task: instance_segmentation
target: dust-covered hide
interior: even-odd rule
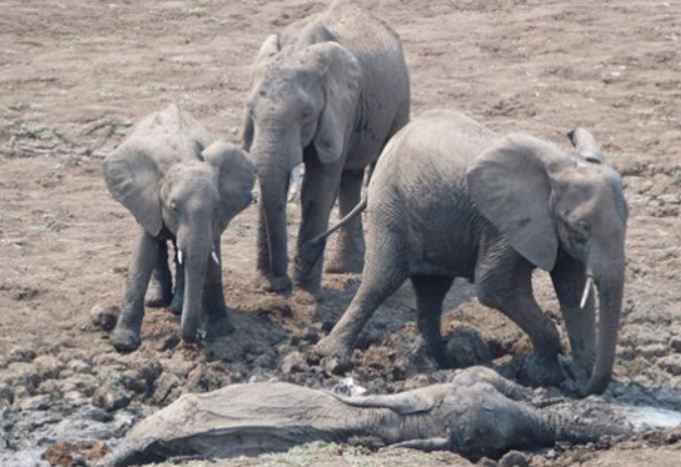
[[[209,393],[185,395],[172,404],[140,422],[130,431],[120,447],[103,461],[104,465],[128,465],[162,461],[170,457],[187,456],[210,458],[225,458],[286,450],[294,446],[314,441],[345,442],[351,437],[370,437],[381,439],[385,445],[397,445],[427,450],[450,449],[474,460],[483,456],[498,457],[511,449],[534,448],[551,445],[556,441],[586,442],[596,440],[605,431],[574,421],[574,413],[569,416],[536,407],[530,403],[528,390],[502,377],[489,368],[472,367],[457,373],[448,383],[441,383],[395,394],[347,397],[286,383],[261,383],[232,385]]]
[[[353,421],[344,419],[341,413],[348,410],[347,406],[331,394],[285,383],[257,383],[231,385],[209,393],[184,395],[171,405],[143,420],[130,431],[121,447],[105,462],[120,466],[161,461],[174,456],[199,456],[209,458],[224,458],[286,450],[294,446],[317,440],[342,442],[352,433]],[[348,431],[339,429],[341,425],[347,427]]]

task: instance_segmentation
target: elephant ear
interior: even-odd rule
[[[395,394],[383,395],[373,395],[348,397],[334,393],[330,393],[338,399],[348,405],[356,407],[373,408],[386,408],[403,415],[427,412],[433,408],[446,392],[448,386],[440,384]]]
[[[361,68],[355,57],[345,48],[334,42],[325,42],[309,46],[306,50],[306,55],[310,57],[324,80],[325,103],[320,115],[316,132],[313,142],[319,158],[324,163],[334,163],[340,161],[344,153],[347,139],[354,121],[354,116],[358,100],[361,75]]]
[[[264,67],[280,50],[279,36],[273,33],[265,39],[256,56],[253,66],[253,70],[251,80],[251,88],[257,80],[257,77],[263,73]],[[242,135],[242,148],[246,151],[250,151],[253,142],[254,128],[250,113],[250,109],[247,107],[244,112]]]
[[[536,266],[548,271],[553,270],[558,250],[558,238],[550,204],[551,186],[551,175],[570,159],[554,146],[535,138],[520,134],[513,134],[499,140],[490,148],[478,156],[467,172],[466,179],[471,198],[482,214],[506,237],[513,248],[525,258]]]
[[[157,164],[144,150],[129,147],[124,144],[105,158],[103,165],[103,172],[106,184],[112,196],[132,213],[136,220],[150,234],[156,236],[160,233],[163,225],[161,211],[161,206],[158,194],[161,177]]]
[[[577,127],[566,134],[577,150],[578,154],[588,162],[599,164],[605,164],[605,158],[601,150],[599,145],[593,135],[587,130],[581,127]]]
[[[255,62],[255,66],[258,67],[267,61],[276,54],[280,51],[279,38],[276,34],[272,34],[267,37],[261,46],[256,57]]]
[[[255,169],[253,165],[247,158],[244,152],[235,146],[221,141],[216,141],[202,151],[201,155],[205,161],[215,168],[217,175],[217,186],[220,199],[218,210],[219,221],[222,229],[226,228],[232,218],[248,206],[252,200],[252,191],[255,180]]]

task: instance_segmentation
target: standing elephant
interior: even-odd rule
[[[111,195],[129,210],[141,226],[139,237],[127,278],[124,306],[110,340],[118,351],[132,351],[139,346],[145,294],[153,272],[154,276],[151,304],[158,306],[170,305],[175,312],[181,312],[182,337],[187,342],[195,341],[199,327],[213,335],[227,334],[232,330],[223,294],[220,258],[220,236],[232,218],[250,204],[256,171],[240,149],[218,141],[187,113],[172,105],[162,111],[149,115],[136,125],[129,137],[104,161],[104,177]],[[172,292],[172,279],[168,264],[167,243],[170,239],[175,246],[176,286],[174,296]]]
[[[446,350],[439,333],[443,299],[456,276],[474,281],[480,303],[502,311],[530,336],[543,374],[552,383],[562,376],[557,362],[561,342],[555,325],[541,310],[532,294],[532,271],[537,267],[550,272],[571,343],[573,369],[584,394],[603,392],[609,382],[613,366],[624,284],[626,223],[628,211],[619,175],[606,165],[598,145],[587,131],[579,128],[569,134],[581,157],[572,157],[550,143],[519,133],[501,137],[474,121],[453,111],[433,111],[403,129],[387,146],[377,166],[368,190],[368,253],[360,287],[344,315],[317,347],[319,354],[347,358],[360,331],[376,308],[409,277],[417,297],[417,324],[429,351],[441,366],[447,364]],[[596,327],[592,284],[596,284],[599,301],[599,319]]]
[[[399,36],[383,22],[343,2],[336,2],[324,13],[293,24],[280,36],[272,35],[265,40],[255,61],[252,87],[245,109],[243,148],[250,152],[260,183],[260,212],[257,246],[257,268],[266,290],[282,292],[289,289],[286,220],[286,200],[289,172],[302,162],[306,165],[301,194],[302,214],[294,272],[295,285],[315,295],[320,289],[324,242],[320,242],[314,251],[300,249],[300,245],[326,229],[330,213],[339,190],[339,209],[343,217],[359,202],[365,168],[375,162],[386,142],[408,121],[410,105],[409,78]],[[361,219],[357,217],[343,229],[338,239],[338,253],[326,270],[332,272],[360,272],[363,264],[364,243]]]

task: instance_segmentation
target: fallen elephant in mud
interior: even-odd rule
[[[605,433],[603,427],[577,422],[573,414],[569,416],[530,406],[527,390],[483,367],[472,367],[458,373],[451,381],[392,395],[347,397],[285,383],[264,383],[231,385],[209,393],[183,396],[174,403],[140,422],[130,431],[120,447],[104,460],[104,464],[121,466],[160,461],[176,456],[198,456],[208,458],[223,458],[286,450],[294,446],[314,441],[345,442],[351,437],[379,437],[386,445],[431,450],[452,450],[474,460],[483,456],[498,457],[510,449],[524,449],[550,446],[561,440],[578,443],[596,440]]]

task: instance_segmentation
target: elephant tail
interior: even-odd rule
[[[319,234],[308,241],[307,245],[311,247],[318,245],[333,233],[344,226],[367,208],[368,198],[366,192],[365,192],[360,201],[353,209],[336,224],[325,231]]]

